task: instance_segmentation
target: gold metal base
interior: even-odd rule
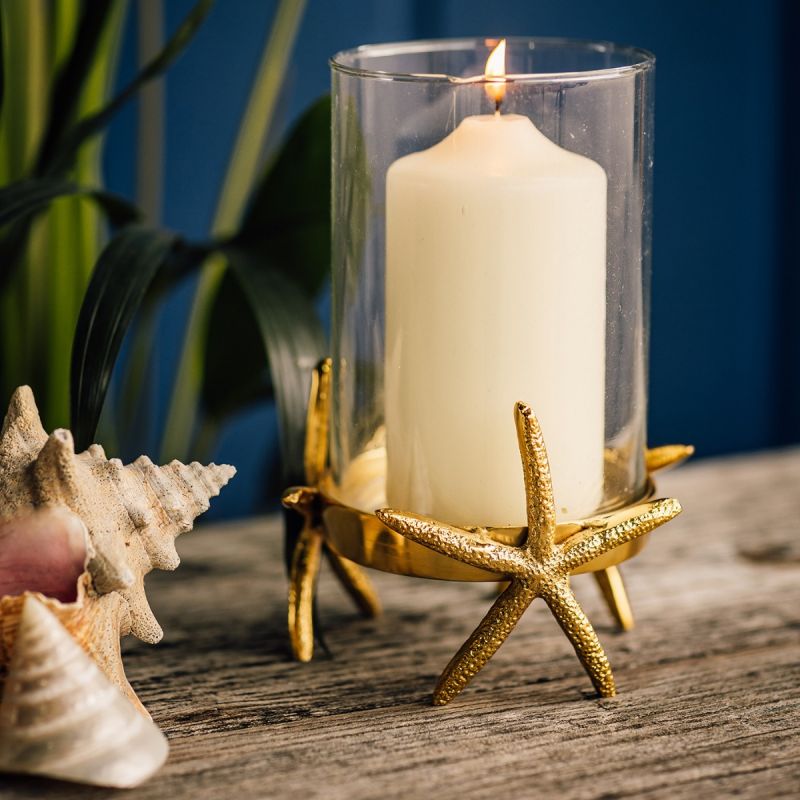
[[[288,489],[281,498],[284,505],[295,510],[303,516],[304,524],[292,555],[288,604],[288,624],[292,651],[296,661],[307,662],[312,659],[314,645],[313,616],[314,594],[322,553],[326,556],[340,582],[365,617],[375,617],[381,613],[380,601],[368,578],[356,564],[344,558],[331,548],[322,517],[324,506],[322,496],[316,487],[321,479],[327,455],[328,417],[331,364],[328,358],[315,369],[312,378],[304,457],[305,477],[310,486]]]
[[[289,630],[294,656],[307,662],[313,654],[312,598],[322,551],[329,557],[336,573],[363,613],[371,617],[379,612],[379,604],[370,583],[357,564],[411,576],[468,581],[502,581],[509,582],[479,626],[446,668],[434,692],[434,704],[445,704],[458,694],[496,652],[534,598],[542,597],[571,642],[600,696],[610,696],[616,692],[610,665],[593,629],[569,588],[569,575],[592,571],[617,625],[626,631],[633,626],[633,617],[618,565],[641,550],[648,533],[681,512],[675,499],[649,500],[655,490],[649,477],[644,495],[633,504],[578,522],[557,523],[546,451],[539,425],[530,407],[519,402],[514,410],[526,489],[527,526],[520,528],[460,528],[420,515],[383,508],[372,514],[337,501],[326,471],[331,364],[327,359],[315,371],[309,408],[305,457],[307,486],[287,489],[282,502],[303,515],[305,523],[293,554],[289,598]],[[692,447],[676,445],[646,451],[647,473],[678,463],[693,454]],[[377,449],[364,455],[356,481],[358,485],[373,486],[382,478],[383,463]]]

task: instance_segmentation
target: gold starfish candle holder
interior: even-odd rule
[[[444,705],[459,694],[499,648],[535,598],[542,597],[573,646],[599,695],[614,696],[616,689],[608,659],[591,624],[570,589],[569,576],[582,572],[592,572],[617,623],[624,631],[633,627],[633,617],[618,565],[638,553],[649,533],[681,512],[677,499],[650,499],[655,491],[651,478],[641,501],[589,519],[557,523],[545,441],[533,410],[521,401],[513,407],[526,497],[527,527],[519,528],[458,527],[410,512],[383,508],[370,513],[338,501],[332,493],[327,463],[331,362],[327,359],[313,373],[305,452],[306,486],[287,489],[282,502],[303,515],[304,525],[292,555],[289,597],[289,633],[295,659],[308,662],[314,653],[313,608],[315,585],[323,551],[337,576],[364,616],[376,616],[381,608],[372,584],[357,564],[399,574],[453,580],[503,582],[507,584],[481,623],[446,667],[433,693],[434,704]],[[645,459],[650,473],[676,464],[693,454],[690,446],[674,445],[648,450]],[[368,452],[361,478],[366,486],[375,483],[374,457]]]
[[[288,622],[294,654],[302,661],[313,657],[313,598],[320,561],[325,557],[364,615],[377,615],[380,605],[362,567],[420,578],[495,582],[503,589],[485,618],[446,669],[433,697],[446,704],[478,673],[537,596],[550,608],[601,695],[614,694],[613,676],[597,636],[569,588],[572,574],[592,573],[617,623],[625,630],[634,623],[618,565],[638,554],[650,532],[680,512],[676,499],[656,499],[652,472],[686,458],[692,449],[679,446],[646,451],[647,339],[650,256],[654,58],[643,50],[596,42],[513,38],[412,42],[360,47],[332,57],[332,358],[315,372],[307,429],[305,486],[288,489],[283,501],[305,518],[292,556]],[[517,453],[511,427],[512,410],[519,444]]]

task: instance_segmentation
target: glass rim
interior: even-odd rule
[[[545,84],[579,80],[584,81],[608,80],[651,69],[656,61],[654,54],[643,48],[600,40],[589,40],[561,37],[538,37],[508,36],[504,37],[467,37],[434,39],[425,39],[365,45],[340,51],[329,58],[329,65],[333,71],[359,78],[392,81],[462,84],[483,84],[501,82],[535,84]],[[615,67],[605,67],[591,70],[513,74],[506,75],[501,78],[488,76],[481,74],[469,77],[454,76],[443,73],[407,73],[356,67],[345,62],[364,55],[386,56],[474,48],[479,44],[485,47],[498,42],[503,38],[510,44],[525,44],[534,51],[537,46],[581,50],[586,52],[613,53],[627,58],[628,63]]]

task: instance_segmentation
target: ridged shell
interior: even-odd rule
[[[120,639],[130,633],[130,617],[127,604],[117,591],[101,596],[92,593],[89,573],[85,572],[78,580],[77,599],[70,603],[64,603],[36,592],[26,592],[20,595],[0,598],[0,664],[9,665],[12,657],[23,607],[27,598],[34,598],[50,611],[110,680],[121,690],[140,713],[149,716],[127,680],[121,658]],[[9,669],[0,667],[0,686],[4,673]]]
[[[138,785],[159,769],[167,757],[168,747],[166,739],[152,721],[138,713],[121,692],[103,674],[42,602],[33,596],[24,601],[13,655],[0,707],[0,769],[9,772],[20,772],[97,785],[124,788]]]
[[[36,507],[65,507],[79,515],[88,528],[94,555],[89,565],[92,592],[102,595],[118,591],[128,606],[130,632],[145,642],[156,643],[164,635],[148,604],[144,589],[144,576],[154,568],[174,570],[180,561],[174,546],[175,537],[193,528],[194,519],[209,508],[209,502],[236,472],[232,466],[171,463],[160,468],[144,455],[128,466],[117,459],[107,459],[101,446],[93,445],[86,451],[76,455],[70,432],[61,428],[48,436],[42,426],[30,387],[21,387],[13,394],[0,436],[0,519],[6,519]]]

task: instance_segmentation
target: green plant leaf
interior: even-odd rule
[[[142,85],[162,74],[186,46],[204,21],[215,0],[199,0],[158,55],[144,67],[132,81],[115,97],[106,105],[95,113],[85,117],[63,135],[52,151],[52,156],[46,164],[40,164],[40,172],[46,174],[61,174],[70,168],[78,150],[85,141],[101,131],[125,103],[133,97]]]
[[[279,0],[270,30],[252,86],[248,102],[241,121],[219,197],[213,224],[213,235],[228,237],[235,232],[247,203],[270,129],[292,49],[297,37],[307,0]]]
[[[228,246],[224,251],[231,271],[239,283],[259,330],[274,389],[279,422],[279,437],[284,477],[287,482],[304,480],[303,459],[306,411],[312,369],[324,355],[326,347],[323,330],[312,303],[300,287],[290,281],[270,263],[263,261],[247,251]],[[231,345],[229,357],[235,359],[239,342]]]
[[[240,243],[258,255],[269,258],[276,268],[305,289],[309,296],[316,296],[329,274],[330,254],[330,121],[331,105],[329,96],[325,96],[314,103],[297,122],[277,155],[266,167],[257,185],[237,238]]]
[[[186,261],[196,263],[206,256],[201,248],[191,248],[174,233],[138,226],[131,226],[119,232],[101,253],[81,308],[73,345],[71,369],[71,424],[77,447],[83,449],[92,442],[116,360],[125,335],[145,296],[160,272],[174,268],[179,263],[182,270]]]
[[[0,13],[0,64],[5,64],[4,44],[5,34],[3,29],[4,25],[2,15]],[[5,104],[6,88],[6,80],[0,80],[0,119],[2,116],[2,112]],[[0,165],[0,171],[2,171],[4,165]]]
[[[0,292],[6,286],[23,255],[33,217],[44,210],[55,200],[69,196],[82,196],[92,199],[104,212],[109,222],[118,227],[138,221],[140,217],[139,210],[122,197],[96,188],[80,186],[70,181],[54,178],[33,178],[17,181],[0,189],[0,228],[10,226],[0,240]]]
[[[216,209],[212,231],[216,237],[232,237],[239,226],[270,126],[292,48],[298,32],[306,0],[280,0],[253,84],[247,106],[240,125]],[[171,396],[161,453],[163,458],[181,457],[186,455],[194,426],[194,413],[198,406],[203,383],[203,368],[208,326],[213,304],[225,273],[225,258],[210,258],[203,268],[195,293]]]
[[[283,146],[263,172],[245,217],[241,232],[234,240],[236,248],[244,251],[251,260],[266,264],[300,286],[309,296],[315,295],[329,274],[330,228],[329,196],[330,192],[330,98],[323,97],[308,109],[294,127]],[[274,396],[269,363],[256,318],[250,308],[239,279],[226,272],[212,308],[209,329],[228,331],[226,338],[210,337],[207,343],[201,400],[205,414],[220,419],[248,405]],[[235,358],[231,357],[230,341],[236,341]]]
[[[121,196],[91,187],[80,186],[71,181],[54,178],[33,178],[17,181],[0,189],[0,228],[33,215],[44,209],[53,201],[61,197],[79,195],[93,199],[104,212],[112,224],[119,226],[137,221],[140,217],[140,212],[136,207]]]
[[[226,331],[225,336],[209,336],[206,343],[201,402],[203,416],[212,418],[218,422],[239,410],[258,401],[272,398],[272,386],[267,356],[256,319],[240,283],[241,282],[227,269],[215,297],[208,326],[208,331]]]
[[[66,60],[59,70],[50,91],[50,110],[47,128],[40,147],[37,160],[37,173],[50,160],[53,151],[62,135],[75,122],[82,94],[89,75],[95,67],[106,27],[113,21],[114,6],[118,4],[118,0],[95,0],[84,4],[72,46]]]

